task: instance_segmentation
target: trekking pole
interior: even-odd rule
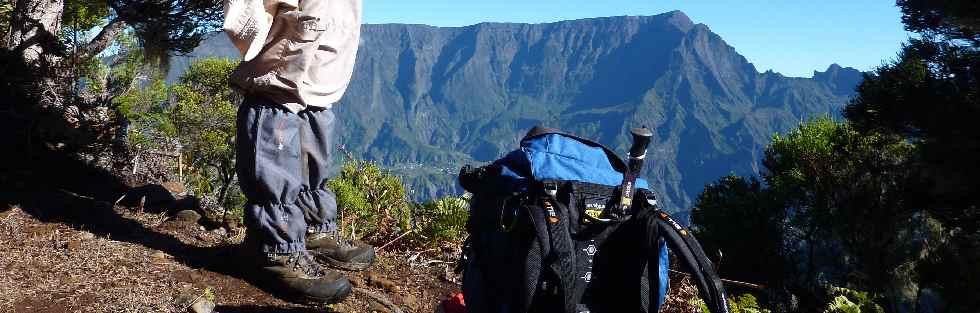
[[[621,187],[621,195],[618,208],[614,214],[620,217],[626,216],[627,212],[631,206],[635,188],[635,183],[636,179],[643,167],[647,149],[652,137],[652,131],[644,126],[643,127],[630,129],[633,139],[633,143],[629,151],[629,158],[627,167],[623,177],[623,181]]]

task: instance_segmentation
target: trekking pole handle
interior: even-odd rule
[[[645,127],[631,129],[631,133],[633,138],[633,143],[629,151],[629,158],[626,170],[624,173],[623,182],[621,186],[621,194],[619,204],[615,213],[620,217],[626,216],[632,208],[632,198],[635,191],[635,183],[636,179],[643,167],[643,160],[646,155],[646,151],[652,137],[652,132]]]
[[[647,149],[652,137],[652,131],[644,126],[640,128],[632,128],[631,132],[633,139],[633,144],[629,151],[630,166],[632,167],[634,164],[633,160],[642,160],[645,158]],[[637,171],[642,168],[630,168],[633,170]]]

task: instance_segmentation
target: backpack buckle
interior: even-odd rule
[[[558,184],[556,181],[548,180],[543,182],[543,188],[546,194],[554,199],[557,195],[558,189]]]

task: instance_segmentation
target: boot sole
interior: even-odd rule
[[[313,306],[327,304],[333,304],[340,303],[351,295],[353,291],[353,287],[348,284],[336,294],[330,297],[324,298],[290,292],[283,292],[279,290],[271,289],[266,286],[254,285],[278,298],[291,303],[303,305],[309,305]]]
[[[342,291],[333,297],[327,298],[322,298],[314,297],[306,295],[296,295],[289,297],[299,304],[313,305],[332,304],[340,303],[351,295],[353,291],[353,287],[348,284]]]

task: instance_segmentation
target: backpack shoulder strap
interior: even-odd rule
[[[694,279],[701,295],[711,312],[722,313],[728,313],[729,309],[723,284],[703,250],[691,231],[677,222],[667,213],[656,208],[653,204],[647,203],[647,199],[651,199],[649,190],[641,189],[637,198],[644,200],[635,202],[634,205],[642,205],[643,207],[635,218],[639,219],[644,223],[647,230],[643,239],[648,251],[654,251],[659,243],[659,238],[664,238],[671,250],[676,252],[681,263],[687,268]],[[657,256],[651,254],[650,259]]]

